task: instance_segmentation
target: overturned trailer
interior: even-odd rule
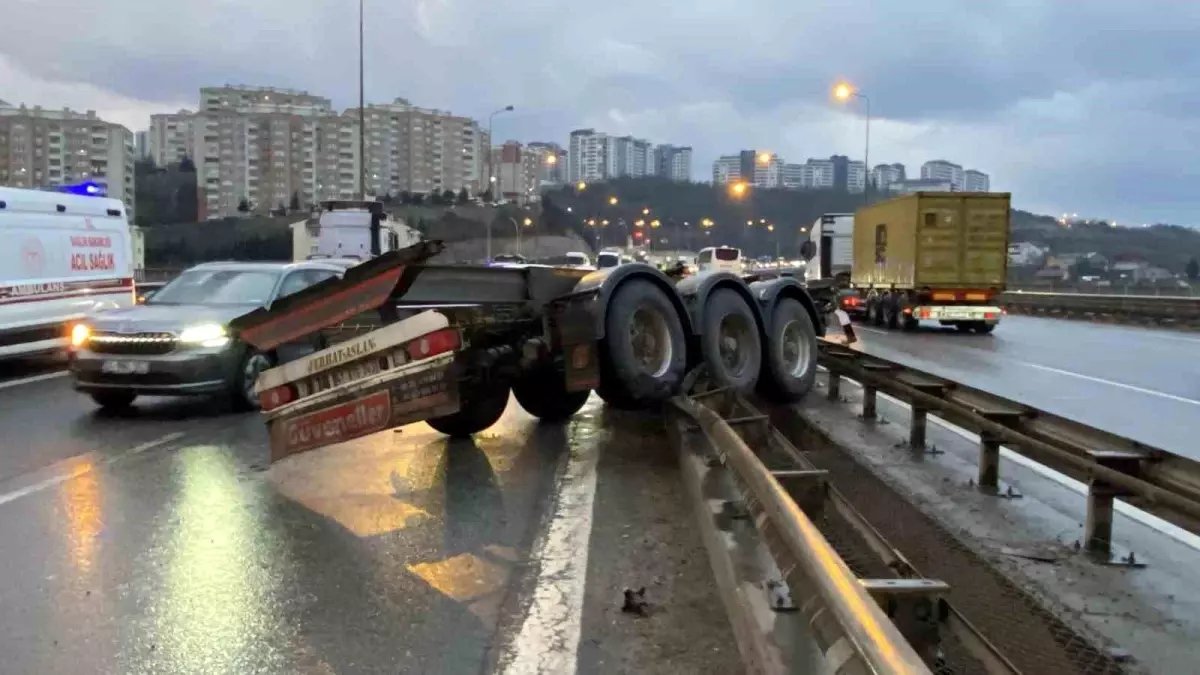
[[[656,405],[678,392],[688,368],[704,362],[713,380],[741,391],[756,390],[776,400],[796,400],[813,387],[817,356],[816,339],[824,324],[803,284],[791,277],[763,279],[718,272],[687,277],[671,276],[648,265],[633,263],[593,271],[542,266],[504,267],[431,265],[424,262],[441,249],[438,242],[423,242],[352,267],[342,279],[330,279],[235,320],[230,327],[243,343],[275,360],[282,346],[300,341],[322,347],[305,358],[277,365],[260,376],[257,389],[270,434],[272,460],[420,420],[450,436],[479,433],[499,420],[511,393],[528,413],[545,420],[567,419],[582,407],[593,389],[609,404],[629,409]]]

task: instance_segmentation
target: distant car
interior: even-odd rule
[[[253,409],[259,405],[254,386],[260,371],[313,350],[320,345],[301,343],[285,345],[270,353],[260,353],[231,336],[226,326],[232,319],[325,280],[343,275],[345,267],[323,261],[294,263],[208,263],[189,268],[137,306],[103,312],[74,324],[70,333],[71,370],[76,390],[89,394],[101,408],[127,408],[139,395],[227,395],[238,409]]]
[[[592,268],[592,263],[588,255],[582,252],[567,252],[565,255],[567,265],[569,266],[581,268]]]
[[[696,260],[697,272],[702,273],[721,271],[728,271],[737,274],[744,274],[745,266],[740,249],[726,246],[704,248],[699,253]]]
[[[516,254],[500,254],[494,256],[491,261],[492,264],[527,264],[528,260],[523,256]]]
[[[618,266],[624,262],[620,251],[602,251],[597,254],[596,263],[597,269],[601,269]]]

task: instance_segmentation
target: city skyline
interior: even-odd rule
[[[833,101],[831,87],[844,79],[871,97],[872,155],[915,165],[931,156],[949,156],[969,166],[988,166],[1020,207],[1042,212],[1083,211],[1120,220],[1200,224],[1200,194],[1193,189],[1191,142],[1200,126],[1195,117],[1196,75],[1176,54],[1190,53],[1200,33],[1200,5],[1174,2],[1167,12],[1147,12],[1110,0],[1081,4],[1040,0],[994,12],[915,9],[907,2],[874,3],[868,12],[858,3],[816,7],[771,0],[748,11],[732,6],[711,6],[685,24],[669,19],[668,5],[606,7],[577,23],[526,0],[496,6],[467,0],[451,3],[366,3],[366,93],[371,101],[401,96],[478,120],[502,105],[515,105],[515,114],[497,120],[499,138],[565,138],[571,129],[590,127],[643,138],[680,140],[694,146],[694,172],[707,168],[725,147],[765,147],[787,157],[861,153],[864,111],[859,101]],[[0,48],[0,98],[99,111],[134,130],[153,112],[176,110],[202,85],[225,82],[263,82],[322,92],[343,108],[357,101],[357,12],[339,2],[308,6],[264,0],[232,21],[221,4],[193,3],[183,7],[114,0],[88,16],[88,28],[64,43],[52,12],[67,9],[54,3],[18,3],[5,17],[23,30],[11,33]],[[757,38],[714,54],[713,47],[741,30]],[[898,51],[891,47],[897,34],[910,34],[918,48]],[[1107,31],[1112,39],[1096,40],[1097,31]],[[276,29],[287,16],[288,31]]]

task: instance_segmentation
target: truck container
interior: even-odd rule
[[[500,417],[511,395],[527,412],[544,420],[562,420],[581,409],[593,389],[608,404],[628,408],[655,406],[681,390],[686,372],[703,363],[708,379],[717,386],[758,391],[777,400],[794,401],[812,388],[817,368],[817,334],[822,332],[816,306],[802,284],[794,278],[761,279],[719,270],[690,276],[671,275],[641,262],[594,270],[537,265],[492,267],[426,264],[442,248],[438,242],[424,242],[384,254],[349,269],[343,278],[327,280],[232,321],[229,329],[239,340],[277,364],[258,378],[257,389],[271,439],[272,460],[395,426],[421,421],[451,436],[464,436],[486,429]],[[278,346],[308,338],[323,348],[310,355],[283,364],[276,356]]]
[[[1006,193],[919,192],[863,207],[854,214],[852,237],[836,237],[837,217],[822,218],[818,245],[816,226],[809,254],[822,256],[816,265],[810,264],[810,290],[826,295],[837,307],[880,327],[914,329],[925,319],[964,331],[991,332],[1004,312],[996,304],[997,296],[1005,290],[1010,194]],[[845,244],[850,244],[850,276],[813,279],[833,271],[824,261],[843,257]]]

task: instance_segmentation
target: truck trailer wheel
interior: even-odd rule
[[[465,437],[489,428],[501,417],[508,403],[509,393],[508,385],[487,384],[477,384],[467,393],[462,393],[459,412],[450,415],[427,419],[426,423],[437,431],[452,437]]]
[[[783,297],[773,308],[769,326],[763,363],[763,375],[760,381],[760,392],[766,397],[779,402],[793,402],[804,396],[814,385],[817,372],[818,352],[816,334],[810,315],[798,300]]]
[[[895,330],[899,327],[900,319],[900,307],[899,299],[896,295],[888,294],[882,298],[880,302],[881,310],[881,322],[884,327],[891,330]]]
[[[664,292],[650,281],[634,278],[622,284],[610,299],[605,324],[606,335],[600,346],[601,383],[598,392],[605,401],[617,407],[625,408],[662,402],[675,393],[685,374],[687,360],[686,343],[682,322],[674,306]]]
[[[762,365],[762,354],[763,348],[754,314],[747,302],[734,289],[722,288],[714,291],[706,301],[703,318],[703,330],[700,340],[702,354],[710,375],[718,386],[727,386],[743,392],[751,391],[757,383]]]
[[[564,375],[552,366],[530,371],[513,385],[512,391],[518,402],[525,411],[543,421],[554,422],[565,420],[580,410],[589,398],[590,390],[574,392],[566,391]]]

